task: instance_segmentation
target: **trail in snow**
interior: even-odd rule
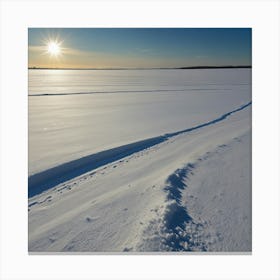
[[[162,142],[168,139],[164,136],[160,136],[140,141],[119,147],[97,153],[63,164],[33,175],[29,177],[28,184],[28,193],[29,197],[31,197],[64,182],[79,176],[87,172],[95,169],[123,158],[135,153],[153,146]]]
[[[28,196],[31,197],[49,189],[59,184],[79,176],[85,173],[133,154],[156,145],[165,141],[172,137],[189,132],[208,126],[215,124],[224,120],[231,115],[246,108],[252,104],[249,102],[236,109],[225,114],[211,121],[183,130],[144,140],[97,153],[75,160],[71,161],[49,169],[33,175],[28,178]]]
[[[195,91],[216,91],[233,90],[230,88],[220,88],[216,89],[202,88],[190,88],[186,89],[169,89],[163,90],[165,89],[137,90],[129,90],[109,91],[99,91],[81,92],[77,92],[57,93],[45,93],[29,94],[28,96],[36,97],[45,96],[58,96],[77,95],[96,94],[116,93],[151,93],[156,92],[154,93],[161,92],[176,92]]]
[[[178,169],[168,177],[165,183],[166,186],[163,189],[166,194],[166,199],[167,205],[162,213],[158,213],[158,217],[149,222],[149,224],[143,232],[144,237],[137,247],[137,250],[149,252],[152,251],[167,251],[165,252],[174,251],[207,251],[207,244],[200,238],[199,234],[203,229],[203,224],[201,223],[195,222],[188,212],[186,207],[182,203],[182,194],[187,186],[186,180],[195,172],[196,164],[192,163],[188,163],[185,167]]]
[[[72,179],[29,199],[29,252],[89,252],[156,251],[232,251],[237,248],[241,251],[248,251],[250,242],[249,225],[250,217],[246,212],[250,209],[249,196],[245,195],[250,189],[249,181],[243,179],[249,177],[248,153],[251,145],[240,137],[249,131],[251,123],[250,105],[246,108],[240,109],[238,113],[222,116],[228,120],[184,133],[179,134],[149,148],[141,150],[115,162],[109,163],[105,166]],[[237,136],[241,139],[228,146],[231,150],[221,148],[218,154],[215,148],[228,143]],[[212,158],[204,156],[211,152]],[[246,238],[242,235],[247,229]],[[194,187],[201,184],[197,191]],[[241,246],[243,240],[247,245]],[[231,158],[236,155],[234,162]],[[227,185],[232,188],[224,189]],[[243,196],[249,198],[244,201]],[[203,194],[197,193],[199,189]],[[234,177],[241,179],[236,181]],[[217,192],[217,198],[213,198]],[[231,183],[227,184],[229,178]]]
[[[164,211],[158,214],[156,218],[150,221],[143,233],[144,237],[137,247],[138,251],[182,251],[239,252],[250,252],[252,248],[251,236],[252,232],[251,199],[250,164],[251,154],[250,149],[244,150],[244,143],[248,148],[251,143],[250,131],[243,135],[235,138],[227,144],[223,144],[199,157],[195,162],[187,164],[170,175],[165,182],[166,201],[167,205]]]

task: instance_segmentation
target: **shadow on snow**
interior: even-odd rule
[[[183,130],[144,140],[103,151],[87,156],[62,164],[36,174],[32,175],[28,178],[28,197],[31,197],[49,189],[59,184],[79,176],[85,173],[133,154],[142,150],[146,149],[163,142],[174,136],[202,128],[216,123],[222,121],[232,114],[242,110],[252,104],[250,102],[234,110],[229,112],[214,120]],[[173,189],[173,193],[169,192],[170,196],[178,197],[178,190]],[[178,216],[183,215],[183,213],[178,213]],[[171,178],[171,180],[176,180],[176,178]]]

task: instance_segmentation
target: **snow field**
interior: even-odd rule
[[[29,250],[33,252],[40,251],[46,251],[59,252],[63,251],[92,252],[152,251],[175,251],[180,250],[205,251],[231,251],[232,247],[225,247],[218,242],[212,242],[212,248],[209,244],[203,232],[201,242],[195,241],[194,237],[190,240],[190,231],[196,234],[203,228],[198,224],[188,223],[190,214],[188,207],[183,206],[173,197],[168,189],[168,185],[173,184],[179,191],[183,191],[184,186],[176,183],[176,176],[182,177],[179,182],[185,177],[178,170],[187,165],[187,171],[195,173],[195,168],[191,165],[210,151],[215,151],[219,145],[223,145],[247,133],[250,129],[250,107],[245,107],[244,109],[233,114],[220,122],[172,137],[164,142],[134,154],[61,184],[54,188],[41,194],[29,199]],[[168,244],[167,240],[175,236],[175,229],[179,231],[179,236],[188,236],[177,243],[172,241]],[[246,246],[236,247],[235,250],[249,250],[250,246]],[[250,146],[245,142],[240,151],[246,149],[250,152]],[[242,205],[246,214],[250,208],[250,204]],[[243,223],[243,229],[249,231],[248,223]],[[244,186],[247,190],[251,187],[245,179]],[[178,222],[174,217],[174,212],[176,213],[175,217],[181,217]],[[242,187],[237,192],[242,196]],[[176,199],[182,200],[182,193]],[[243,172],[251,176],[248,170]],[[223,158],[223,154],[216,156]],[[204,160],[207,165],[208,160]],[[204,178],[200,176],[200,181]],[[165,229],[161,223],[165,224]],[[238,243],[242,241],[234,240]],[[153,231],[156,226],[157,230]],[[204,219],[203,215],[200,219]]]

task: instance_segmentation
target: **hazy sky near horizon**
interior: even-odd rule
[[[201,66],[206,65],[214,66],[227,65],[251,65],[251,28],[29,28],[28,33],[28,67],[35,67],[98,68],[122,68],[129,67],[133,68]],[[48,46],[51,42],[55,42],[58,46],[59,50],[54,56]]]

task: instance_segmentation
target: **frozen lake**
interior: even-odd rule
[[[251,100],[251,69],[194,69],[190,70],[29,70],[29,176],[60,164],[94,153],[163,134],[185,129],[216,118],[225,113]]]

